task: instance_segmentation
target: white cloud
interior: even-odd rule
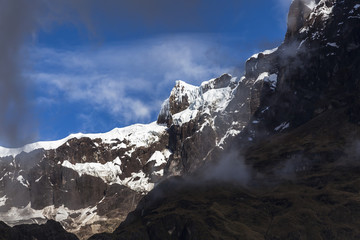
[[[97,75],[89,76],[90,75],[81,76],[74,74],[49,74],[41,73],[35,75],[37,84],[41,85],[45,93],[46,92],[51,94],[45,98],[41,96],[38,98],[39,104],[44,103],[53,104],[60,103],[63,101],[84,101],[98,110],[104,110],[115,116],[122,116],[125,121],[138,120],[148,120],[151,111],[150,106],[147,106],[137,99],[131,96],[127,96],[125,93],[126,84],[114,80],[101,75]],[[65,99],[59,99],[59,95],[65,94]]]
[[[173,37],[167,36],[129,43],[120,43],[109,46],[105,46],[94,49],[93,47],[63,51],[58,49],[41,48],[31,49],[31,55],[35,71],[32,75],[32,79],[42,94],[37,98],[50,103],[66,101],[71,102],[82,102],[88,104],[96,109],[107,112],[127,123],[138,121],[156,120],[150,118],[156,114],[160,107],[161,102],[167,97],[175,81],[179,79],[195,84],[200,83],[230,70],[226,68],[218,67],[227,59],[208,58],[209,53],[218,47],[211,39],[212,35],[178,35]]]

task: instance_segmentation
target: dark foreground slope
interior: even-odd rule
[[[288,31],[284,42],[277,50],[267,54],[261,53],[249,59],[246,67],[247,71],[243,82],[253,82],[250,95],[251,120],[235,141],[222,152],[236,152],[230,156],[236,161],[244,160],[246,167],[242,164],[234,165],[235,170],[223,167],[221,162],[228,157],[220,157],[214,171],[214,180],[209,181],[207,177],[194,177],[186,180],[176,179],[164,182],[142,199],[138,206],[116,230],[113,234],[94,235],[91,239],[270,239],[360,239],[360,201],[359,196],[360,188],[360,78],[358,72],[360,68],[360,4],[354,0],[324,0],[318,1],[294,0],[289,13]],[[249,176],[229,179],[240,181],[221,181],[228,175],[244,175],[244,168]],[[308,7],[310,2],[316,3],[316,7],[312,9]],[[276,78],[277,82],[270,80]]]
[[[19,225],[12,228],[8,226],[4,223],[0,221],[0,240],[35,240],[33,239],[40,240],[78,240],[76,235],[66,232],[60,224],[50,219],[46,224],[40,225],[35,224],[27,225]]]
[[[242,182],[210,181],[198,179],[175,179],[164,182],[143,198],[135,211],[131,213],[113,234],[94,235],[91,239],[249,239],[360,239],[360,198],[360,171],[359,156],[352,144],[352,138],[344,138],[338,131],[348,131],[350,137],[360,136],[360,127],[345,123],[342,128],[320,128],[316,121],[323,122],[321,118],[309,124],[313,125],[271,138],[270,140],[252,148],[248,156],[253,158],[258,169],[252,168],[254,176]],[[291,159],[284,161],[290,152],[303,152],[302,156],[293,154]]]
[[[348,184],[338,179],[336,183],[324,183],[312,186],[313,178],[320,179],[324,178],[331,182],[330,175],[318,174],[298,182],[285,183],[279,186],[261,191],[249,191],[235,185],[227,185],[223,183],[199,186],[189,185],[173,191],[172,187],[167,191],[172,191],[172,193],[151,203],[151,206],[144,207],[145,203],[129,216],[127,220],[112,234],[94,236],[90,239],[359,239],[360,235],[359,227],[360,221],[360,204],[357,197],[359,189],[350,189]],[[342,169],[332,172],[331,178],[344,178]],[[359,178],[348,178],[350,184],[359,183]],[[346,174],[351,175],[360,169],[358,168]]]

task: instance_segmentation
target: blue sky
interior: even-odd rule
[[[19,50],[22,80],[26,97],[26,115],[21,117],[27,121],[19,121],[18,125],[28,125],[21,128],[21,132],[29,131],[25,141],[60,139],[73,132],[102,132],[136,123],[146,123],[155,121],[162,102],[167,98],[176,80],[180,79],[195,85],[228,72],[234,75],[242,75],[245,60],[254,53],[276,47],[282,42],[286,29],[286,16],[291,0],[264,0],[242,1],[206,0],[178,1],[167,0],[147,1],[143,0],[125,1],[99,1],[69,0],[49,2],[45,0],[38,0],[38,6],[32,6],[32,12],[26,20],[34,24],[24,32]],[[6,139],[0,139],[0,143],[6,144]]]

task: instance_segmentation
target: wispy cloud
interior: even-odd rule
[[[91,39],[96,38],[101,39],[102,32],[117,32],[121,35],[131,36],[132,30],[145,32],[150,28],[157,32],[192,31],[212,31],[218,20],[211,15],[202,13],[212,13],[213,5],[206,2],[196,0],[192,1],[182,1],[170,2],[166,0],[153,1],[141,0],[126,1],[110,0],[105,1],[87,0],[15,0],[1,0],[0,5],[0,48],[1,52],[0,61],[0,101],[0,144],[18,145],[31,140],[33,133],[26,134],[36,128],[30,119],[33,112],[29,110],[30,106],[27,101],[27,79],[23,78],[24,66],[28,60],[26,55],[22,54],[21,50],[31,37],[36,40],[40,31],[48,31],[64,24],[64,23],[74,25],[88,33]],[[54,50],[55,56],[64,56],[59,64],[63,63],[63,69],[74,69],[75,66],[90,69],[92,64],[96,64],[96,70],[99,62],[93,59],[85,57],[87,53],[83,52],[82,58],[67,52],[60,53]],[[218,10],[217,15],[224,16],[233,16],[232,12],[237,12],[238,1],[232,0],[220,5],[225,7]],[[51,103],[49,96],[43,96],[37,100],[47,104]],[[52,78],[58,74],[54,71],[47,74]],[[142,116],[146,114],[145,108],[141,111],[136,111]],[[80,74],[65,74],[69,76],[79,77]],[[96,100],[103,105],[106,101]],[[67,89],[68,96],[72,96]],[[26,130],[22,129],[27,124]],[[80,86],[78,83],[72,86]],[[89,90],[89,85],[85,84]]]
[[[278,21],[281,26],[285,29],[287,28],[287,25],[285,23],[287,22],[288,14],[289,9],[291,4],[293,1],[294,0],[276,0],[277,4],[278,12],[279,12]]]
[[[277,0],[277,1],[280,5],[282,7],[287,11],[289,7],[293,1],[294,0]]]
[[[71,51],[58,49],[40,48],[31,51],[31,57],[34,63],[34,72],[31,78],[40,93],[37,100],[55,104],[63,102],[83,102],[100,111],[104,111],[120,119],[124,123],[153,120],[159,109],[162,101],[167,97],[176,80],[184,80],[190,83],[197,84],[231,70],[231,63],[217,53],[218,45],[212,40],[215,36],[209,35],[177,35],[175,36],[166,36],[134,42],[124,42],[96,49],[90,48],[75,49]]]

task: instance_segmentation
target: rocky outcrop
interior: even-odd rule
[[[256,78],[252,92],[252,99],[251,108],[253,115],[253,119],[248,126],[241,141],[250,137],[254,140],[280,132],[291,130],[303,124],[328,110],[343,107],[347,108],[355,123],[359,117],[358,109],[359,99],[356,91],[359,87],[359,76],[356,71],[359,67],[359,48],[360,44],[357,32],[359,32],[359,9],[354,1],[323,1],[308,2],[298,1],[293,2],[291,9],[297,9],[313,7],[311,12],[306,14],[307,18],[300,21],[303,25],[289,29],[284,42],[276,51],[268,54],[259,54],[249,59],[246,66],[247,71],[245,81],[253,83]],[[266,82],[270,83],[269,78],[263,78],[263,72],[266,77],[276,73],[277,79],[276,90],[272,90]],[[299,19],[303,19],[303,11],[290,12],[289,17],[296,12],[301,15]]]
[[[320,0],[294,0],[291,5],[289,10],[287,24],[287,31],[285,39],[286,42],[290,42],[293,38],[297,36],[298,32],[305,24],[306,19],[308,18],[314,7],[318,4]]]
[[[223,150],[224,145],[234,137],[240,133],[250,117],[249,106],[249,87],[242,82],[238,78],[234,78],[227,74],[221,75],[221,77],[204,82],[198,87],[193,86],[182,82],[177,83],[169,98],[164,103],[159,115],[158,122],[164,119],[172,119],[167,122],[169,138],[169,148],[173,153],[170,157],[165,168],[165,172],[166,176],[181,175],[192,173],[205,164],[215,158],[216,155]]]

